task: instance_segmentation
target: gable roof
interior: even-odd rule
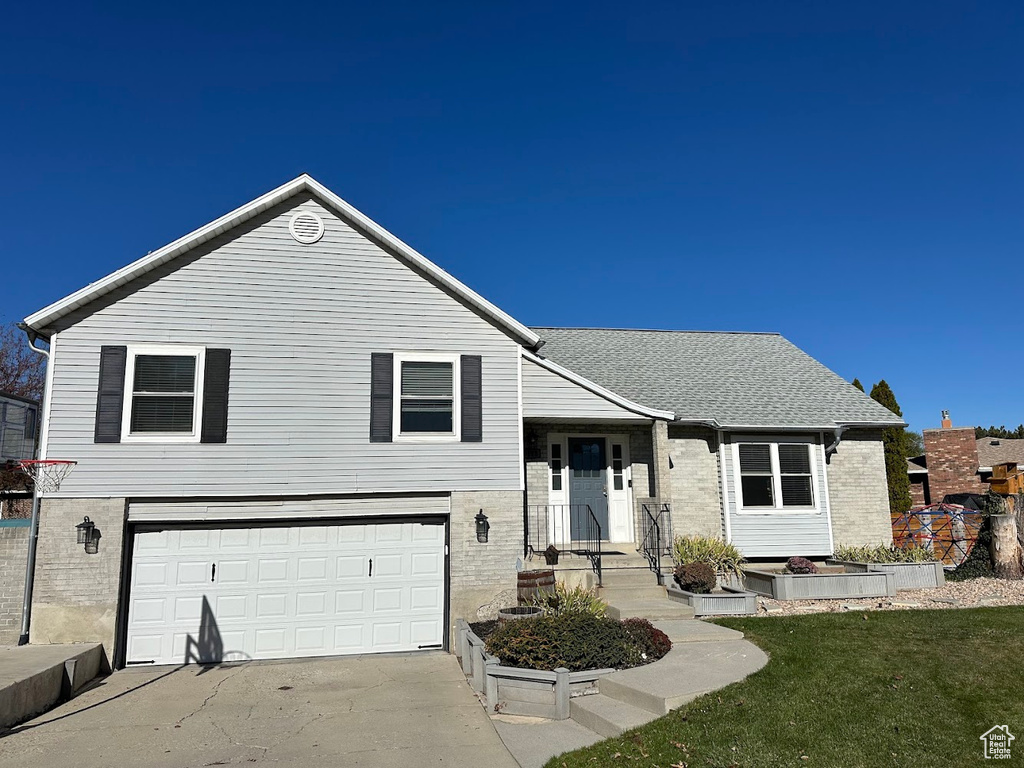
[[[721,427],[740,428],[832,429],[838,426],[901,426],[905,422],[778,334],[768,333],[699,332],[615,329],[534,327],[546,342],[539,353],[581,376],[632,401],[674,413],[679,420],[705,422]]]
[[[488,301],[346,202],[306,173],[230,212],[132,263],[48,306],[27,317],[24,322],[31,329],[42,332],[52,323],[67,314],[252,218],[266,210],[297,194],[308,192],[334,211],[354,228],[390,248],[398,257],[450,290],[463,301],[489,318],[518,341],[529,347],[535,346],[541,339],[537,334]]]

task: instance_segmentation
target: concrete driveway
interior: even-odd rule
[[[518,768],[465,680],[454,655],[432,653],[272,663],[267,662],[207,668],[198,667],[134,669],[118,672],[72,701],[16,728],[0,740],[0,767],[32,768],[65,764],[83,768],[108,768],[113,765],[179,768],[223,765],[326,766],[484,766],[491,768]]]

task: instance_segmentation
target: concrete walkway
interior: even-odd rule
[[[571,720],[556,721],[495,715],[492,719],[501,737],[522,768],[541,768],[551,757],[589,745],[652,721],[700,696],[740,680],[764,666],[769,658],[758,647],[744,639],[741,632],[701,621],[683,619],[652,622],[669,635],[674,647],[661,661],[641,667],[617,672],[599,680],[599,694],[575,698],[570,701]]]
[[[201,668],[197,667],[132,669],[117,672],[72,701],[15,728],[0,741],[0,768],[47,768],[65,761],[79,768],[107,768],[114,765],[163,768],[190,766],[266,764],[312,768],[319,766],[480,766],[508,768],[517,767],[466,681],[454,655],[439,653],[384,655]]]

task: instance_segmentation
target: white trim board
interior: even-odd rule
[[[24,323],[34,330],[41,332],[58,319],[171,260],[237,226],[291,197],[307,191],[335,211],[351,225],[391,249],[402,259],[449,289],[461,299],[494,321],[520,342],[532,347],[540,341],[540,336],[491,303],[339,197],[307,174],[302,175],[91,284],[36,312],[26,318]]]

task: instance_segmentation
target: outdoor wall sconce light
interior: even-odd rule
[[[91,539],[95,525],[87,515],[83,521],[76,526],[78,544],[87,544]]]
[[[487,516],[484,514],[482,508],[475,517],[476,535],[477,541],[481,543],[488,543],[490,525]]]
[[[99,540],[101,536],[100,532],[87,515],[82,522],[76,525],[77,543],[84,544],[86,554],[94,554],[98,553]]]

